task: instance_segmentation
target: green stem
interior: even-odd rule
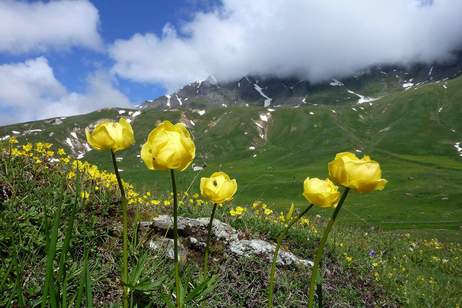
[[[128,281],[128,206],[127,208],[128,202],[126,198],[124,189],[122,181],[119,172],[114,152],[111,151],[114,170],[117,180],[121,195],[122,214],[123,232],[123,247],[122,266],[122,270],[121,277],[123,288],[123,307],[126,308],[128,307],[128,297],[129,293],[128,288],[126,285]]]
[[[208,261],[209,249],[211,237],[213,222],[217,206],[217,205],[215,202],[212,209],[211,217],[210,215],[210,221],[208,225],[208,232],[206,244],[204,257],[203,272],[206,275],[208,275]]]
[[[286,236],[290,228],[304,216],[313,206],[313,204],[311,204],[300,213],[296,218],[292,220],[278,236],[277,240],[277,244],[273,255],[270,273],[269,279],[268,292],[268,307],[273,307],[273,292],[275,280],[275,276],[276,264],[279,251],[282,244],[282,241]]]
[[[180,292],[181,284],[179,272],[179,268],[178,245],[178,229],[177,224],[178,208],[177,191],[174,170],[170,169],[173,197],[174,206],[173,211],[173,222],[174,244],[174,248],[175,270],[175,275],[176,297],[176,306],[181,308],[181,303],[180,299],[181,295]]]
[[[309,294],[309,298],[308,307],[312,308],[314,303],[314,296],[315,288],[319,271],[321,259],[324,251],[324,247],[327,240],[329,234],[332,228],[338,214],[347,196],[350,189],[346,187],[337,206],[334,211],[330,220],[324,232],[317,250],[316,253],[313,267],[311,275]]]

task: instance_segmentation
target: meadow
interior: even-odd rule
[[[371,104],[341,103],[277,107],[273,109],[251,106],[216,107],[200,100],[191,101],[188,107],[169,110],[146,108],[134,110],[107,109],[80,116],[18,124],[0,128],[2,136],[15,134],[18,138],[4,138],[1,153],[2,220],[1,231],[2,263],[1,306],[39,306],[54,297],[64,305],[116,305],[121,299],[119,268],[121,257],[121,228],[115,176],[112,167],[110,152],[89,151],[82,146],[85,127],[102,118],[114,119],[124,115],[131,116],[136,142],[133,147],[116,155],[122,178],[129,183],[130,234],[129,255],[131,298],[132,305],[163,305],[165,296],[171,294],[173,263],[162,254],[153,253],[136,233],[138,223],[171,211],[172,201],[168,172],[154,172],[147,170],[139,156],[141,146],[152,128],[163,120],[186,123],[193,136],[198,151],[192,166],[178,175],[177,183],[183,202],[179,208],[179,214],[191,217],[209,217],[212,204],[199,196],[199,179],[217,170],[225,171],[238,181],[239,187],[232,203],[217,210],[217,217],[244,233],[274,242],[286,222],[282,219],[293,202],[299,212],[307,206],[302,185],[306,176],[327,178],[326,164],[340,151],[368,154],[380,163],[388,184],[384,191],[364,194],[351,192],[328,241],[325,254],[324,301],[326,306],[363,306],[460,307],[462,295],[461,254],[462,224],[462,164],[456,144],[460,137],[462,112],[458,105],[462,97],[462,77],[444,83],[432,83],[407,91],[394,92]],[[232,258],[222,255],[219,245],[210,249],[213,259],[209,270],[216,275],[213,291],[191,299],[190,306],[205,300],[210,306],[265,306],[269,262],[256,258]],[[313,259],[315,250],[332,210],[314,208],[307,216],[307,220],[291,229],[282,246],[307,259]],[[274,304],[283,307],[304,307],[308,297],[309,273],[296,267],[277,269]],[[186,291],[191,292],[196,288],[200,270],[200,260],[191,260],[182,267],[182,277],[190,283]],[[253,204],[264,202],[273,213],[264,215],[254,209]],[[241,215],[230,215],[239,206],[248,210]],[[53,296],[44,295],[55,286],[57,291]],[[74,157],[81,153],[83,158],[79,164]]]
[[[50,144],[41,143],[28,145],[4,144],[1,159],[2,211],[1,230],[2,261],[0,274],[3,278],[0,288],[2,306],[39,306],[43,300],[45,277],[53,279],[56,289],[61,290],[57,296],[61,305],[99,306],[119,303],[121,295],[118,267],[121,256],[120,225],[115,176],[93,165],[77,161]],[[461,259],[462,245],[458,243],[404,231],[389,232],[371,224],[360,228],[343,223],[336,226],[328,242],[324,264],[327,270],[324,279],[324,306],[419,306],[458,307],[461,303]],[[153,253],[136,233],[138,223],[164,213],[171,213],[172,194],[141,193],[127,183],[130,213],[129,272],[133,290],[131,302],[134,306],[163,306],[162,294],[169,294],[173,281],[171,275],[173,264],[161,253]],[[212,247],[213,262],[209,265],[217,280],[212,292],[205,293],[205,298],[193,298],[189,304],[194,306],[204,299],[208,306],[263,306],[267,304],[266,294],[268,262],[259,258],[238,258],[222,255],[219,245]],[[260,238],[274,241],[284,225],[284,214],[275,209],[267,216],[250,204],[244,214],[233,216],[229,213],[237,204],[232,204],[218,209],[217,218],[227,222],[237,229]],[[277,269],[277,281],[275,289],[275,305],[282,307],[297,307],[306,305],[309,276],[305,270],[295,267]],[[310,260],[327,221],[312,211],[303,222],[292,228],[282,246]],[[210,216],[211,203],[191,191],[185,192],[188,186],[180,184],[180,214],[192,217]],[[188,287],[193,289],[201,263],[191,258],[182,268],[183,280],[192,281]],[[55,270],[48,273],[51,243],[56,243],[56,251],[52,251]],[[69,227],[74,231],[69,241]]]

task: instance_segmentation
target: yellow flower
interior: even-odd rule
[[[64,149],[63,148],[59,148],[57,152],[58,154],[58,155],[62,156],[66,155],[66,153]]]
[[[91,133],[87,127],[85,130],[87,141],[91,147],[97,150],[111,150],[115,152],[126,149],[135,143],[134,134],[133,130],[129,122],[126,119],[122,118],[117,122],[104,120],[97,124],[95,128]]]
[[[239,206],[238,206],[235,208],[230,210],[229,213],[232,216],[242,216],[247,210],[246,208]]]
[[[328,163],[329,176],[335,183],[355,190],[359,192],[368,192],[376,190],[383,190],[387,182],[386,180],[381,178],[382,175],[380,165],[375,161],[371,160],[369,156],[365,156],[360,159],[354,154],[349,152],[343,152],[337,154],[334,160]]]
[[[237,183],[235,179],[231,179],[226,173],[222,172],[214,172],[209,178],[203,177],[200,182],[200,191],[203,197],[207,198],[215,203],[223,203],[232,200],[233,196],[237,190]]]
[[[316,178],[306,178],[304,182],[304,190],[303,195],[309,202],[321,207],[325,208],[334,206],[335,207],[338,202],[340,197],[340,193],[337,186],[332,183],[329,179],[323,180]]]
[[[141,152],[141,157],[148,169],[154,170],[177,169],[182,171],[187,168],[195,157],[195,145],[188,130],[186,128],[181,122],[174,125],[168,121],[164,121],[157,127],[150,132],[146,142],[142,147]]]
[[[85,191],[82,191],[81,193],[81,197],[83,200],[87,200],[89,197],[89,193]]]
[[[264,210],[264,214],[267,216],[271,215],[273,212],[271,209],[265,208]]]
[[[9,138],[8,142],[10,143],[8,144],[17,144],[18,142],[17,138],[13,136],[14,137]]]
[[[23,149],[26,153],[31,151],[32,149],[32,144],[28,143],[22,146]]]

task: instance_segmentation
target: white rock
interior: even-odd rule
[[[237,255],[242,256],[262,256],[270,262],[274,253],[276,246],[266,241],[261,240],[257,239],[252,240],[240,240],[231,242],[229,247],[230,251]],[[280,250],[276,261],[278,265],[290,265],[295,264],[305,266],[313,266],[313,262],[299,258],[292,253]]]

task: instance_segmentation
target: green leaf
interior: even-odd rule
[[[88,264],[88,249],[89,248],[85,247],[84,254],[84,262],[82,270],[81,268],[80,282],[78,290],[77,298],[75,303],[75,307],[78,308],[80,307],[82,301],[83,293],[84,288],[86,283],[86,276]]]
[[[92,308],[93,306],[92,287],[91,283],[91,279],[89,271],[88,262],[88,254],[87,257],[85,267],[85,286],[87,303],[87,307]]]
[[[186,303],[190,303],[192,301],[200,301],[201,298],[205,298],[206,295],[210,293],[215,289],[215,284],[217,279],[218,278],[214,275],[210,277],[201,282],[196,286],[194,288],[188,295],[186,298]]]
[[[53,265],[56,252],[58,233],[60,223],[61,209],[61,204],[59,203],[54,216],[52,229],[48,241],[48,246],[46,260],[46,275],[44,288],[42,297],[42,301],[41,306],[45,307],[47,303],[47,298],[49,294],[50,300],[51,307],[57,307],[55,286],[53,282]]]
[[[147,259],[147,253],[142,253],[144,254],[140,257],[134,270],[130,272],[129,277],[128,286],[135,289],[139,282],[142,273],[144,268],[145,263]]]
[[[161,295],[162,299],[167,306],[169,308],[176,308],[176,306],[171,297],[170,294],[168,294],[162,293]]]

